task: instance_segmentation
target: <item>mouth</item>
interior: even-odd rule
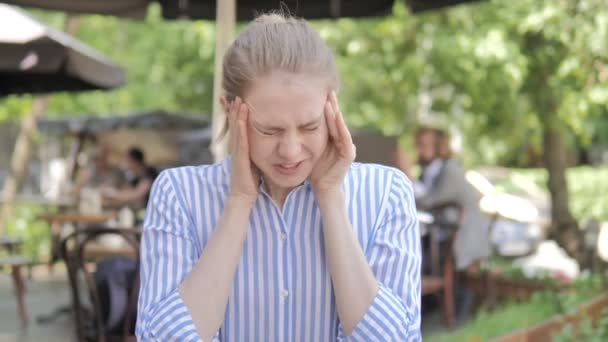
[[[274,167],[277,172],[283,175],[291,175],[296,174],[299,170],[299,168],[302,163],[302,161],[294,163],[285,163],[275,164]]]

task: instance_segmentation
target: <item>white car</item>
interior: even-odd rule
[[[491,240],[498,255],[514,257],[526,255],[532,253],[536,247],[545,237],[545,232],[550,220],[550,201],[548,193],[540,188],[527,178],[514,175],[506,168],[486,168],[467,171],[467,180],[479,191],[482,196],[480,203],[481,209],[495,218],[491,228]]]

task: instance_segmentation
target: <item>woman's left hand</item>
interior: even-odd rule
[[[339,107],[336,94],[332,91],[327,100],[324,108],[326,121],[329,133],[329,140],[326,149],[315,165],[310,176],[310,181],[316,197],[323,196],[329,193],[340,192],[347,172],[355,158],[356,154],[356,148],[352,141],[351,135],[344,121],[344,119]]]

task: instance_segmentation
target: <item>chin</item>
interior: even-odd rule
[[[270,178],[270,181],[276,185],[282,188],[294,188],[302,184],[309,177],[306,174],[302,175],[292,175],[288,176],[282,175],[278,175],[274,172]]]
[[[265,178],[271,183],[281,188],[294,188],[300,185],[306,181],[310,174],[309,168],[304,167],[300,170],[292,174],[284,174],[280,172],[271,166],[268,171],[264,173]]]

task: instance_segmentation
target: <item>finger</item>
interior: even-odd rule
[[[340,111],[337,116],[337,124],[338,134],[340,138],[338,145],[342,148],[342,154],[346,156],[351,159],[354,159],[356,152],[356,147],[352,141],[352,137],[348,128],[344,120],[344,117]]]
[[[349,131],[347,126],[345,123],[342,112],[341,112],[336,92],[332,91],[330,95],[330,101],[332,105],[333,110],[337,117],[337,124],[338,134],[342,140],[339,140],[345,144],[349,144],[352,143],[352,138]]]
[[[332,91],[330,94],[330,101],[332,105],[332,107],[335,113],[339,113],[340,111],[339,103],[338,102],[337,95],[335,91]]]
[[[337,116],[336,123],[339,138],[339,142],[345,146],[345,148],[349,148],[354,145],[353,144],[352,137],[347,125],[346,124],[343,116],[341,112],[338,112],[336,116]]]
[[[230,141],[231,146],[230,146],[232,153],[236,153],[238,137],[239,133],[238,122],[238,111],[241,100],[238,96],[230,104],[228,116],[229,116],[229,125],[231,138]]]
[[[337,135],[338,133],[336,125],[336,116],[330,103],[330,101],[326,101],[325,107],[325,111],[326,121],[328,127],[329,135],[334,141],[337,141],[338,137]]]
[[[238,119],[238,114],[240,110],[242,102],[241,98],[237,96],[234,101],[232,109],[233,113],[234,116],[235,114],[235,118]]]
[[[228,136],[229,140],[229,145],[230,153],[233,154],[236,152],[236,137],[237,127],[234,115],[233,116],[233,111],[234,101],[229,104],[227,113],[226,113],[228,121],[229,132]]]
[[[240,150],[244,156],[248,156],[249,152],[247,128],[248,118],[248,109],[245,104],[241,104],[239,107],[238,117],[239,141],[238,140]]]

